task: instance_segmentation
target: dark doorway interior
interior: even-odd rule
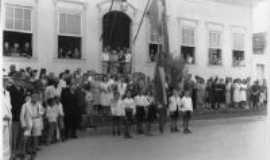
[[[104,15],[103,20],[103,32],[102,36],[103,40],[103,48],[108,47],[112,49],[130,48],[130,28],[131,20],[125,13],[117,11],[111,11]]]

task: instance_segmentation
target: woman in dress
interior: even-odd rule
[[[205,91],[206,87],[205,86],[204,79],[200,79],[197,84],[197,101],[198,109],[202,109],[204,108],[205,100],[206,95],[205,97]]]
[[[247,106],[247,82],[244,78],[244,81],[243,79],[241,84],[240,82],[240,104],[241,108],[246,108]]]
[[[233,88],[233,99],[234,107],[237,108],[239,107],[239,104],[241,100],[240,97],[240,86],[239,79],[237,79],[234,81]]]
[[[228,78],[226,80],[226,103],[227,107],[231,107],[232,99],[232,93],[231,95],[232,91],[231,93],[232,87],[232,80]]]

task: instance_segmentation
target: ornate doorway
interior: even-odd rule
[[[131,72],[131,56],[130,41],[130,37],[131,33],[130,32],[131,21],[130,17],[123,12],[119,11],[110,11],[103,16],[102,23],[102,28],[103,30],[102,35],[102,39],[103,45],[102,43],[103,57],[103,73],[120,74],[127,74]]]
[[[122,12],[118,11],[113,11],[109,12],[103,16],[103,28],[102,26],[103,32],[102,36],[103,42],[103,48],[104,48],[108,47],[112,49],[129,48],[130,46],[130,30],[131,20],[129,17],[129,16]]]
[[[140,15],[137,14],[137,9],[131,4],[127,1],[124,6],[121,0],[115,0],[113,4],[111,0],[106,0],[96,5],[99,9],[100,19],[100,26],[101,30],[100,31],[101,39],[100,43],[101,59],[102,66],[101,68],[103,73],[110,74],[118,73],[123,74],[128,74],[132,72],[132,64],[134,59],[133,55],[134,49],[134,44],[131,43],[134,31],[137,29],[138,21]]]

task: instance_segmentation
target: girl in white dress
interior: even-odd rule
[[[239,80],[235,80],[233,86],[233,97],[234,107],[238,108],[239,106],[240,100],[241,102],[240,93],[240,85]]]
[[[241,104],[240,104],[242,108],[246,107],[247,103],[247,85],[246,80],[242,80],[242,83],[240,83],[240,100]]]

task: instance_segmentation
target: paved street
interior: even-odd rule
[[[192,128],[193,134],[187,135],[180,133],[176,133],[172,134],[167,131],[164,135],[157,135],[152,137],[138,136],[130,140],[123,139],[122,137],[113,137],[108,134],[103,134],[95,135],[94,133],[90,132],[76,140],[73,140],[60,144],[53,145],[48,147],[44,147],[37,157],[37,160],[269,160],[266,153],[269,152],[269,137],[266,136],[268,132],[266,129],[268,125],[268,121],[263,117],[243,117],[241,118],[237,118],[213,120],[201,120],[192,122]]]

